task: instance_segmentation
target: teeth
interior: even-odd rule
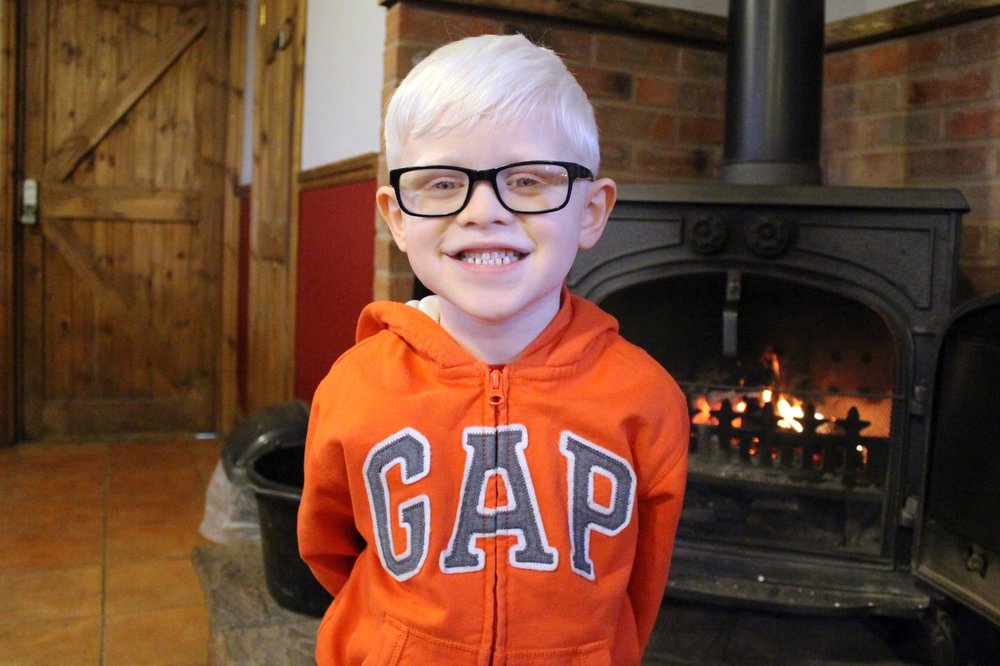
[[[522,255],[517,252],[508,250],[506,251],[467,251],[460,253],[459,258],[465,262],[480,265],[502,265],[511,263],[520,259]]]

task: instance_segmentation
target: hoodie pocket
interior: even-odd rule
[[[573,648],[566,648],[510,651],[507,656],[507,663],[518,666],[612,666],[611,654],[606,639]]]
[[[591,644],[580,649],[576,663],[579,666],[612,666],[610,650],[606,641],[600,641],[599,643]]]
[[[363,662],[363,666],[400,666],[440,664],[456,665],[469,664],[474,666],[477,662],[478,646],[465,644],[433,637],[408,627],[394,618],[387,616],[376,634],[373,647]]]
[[[382,624],[375,636],[373,649],[363,661],[362,666],[393,666],[398,664],[405,640],[405,628],[387,618],[387,621]]]

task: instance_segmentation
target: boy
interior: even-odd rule
[[[616,320],[563,287],[576,253],[598,242],[616,198],[614,181],[594,177],[599,159],[596,124],[585,94],[557,56],[519,36],[484,36],[460,40],[436,50],[405,77],[386,109],[385,138],[391,185],[377,190],[377,207],[420,281],[436,295],[409,304],[373,303],[360,316],[357,345],[337,361],[315,395],[307,441],[304,490],[299,512],[299,549],[318,579],[335,597],[318,631],[318,664],[638,664],[661,602],[683,493],[688,431],[686,400],[669,375],[645,353],[618,337]]]

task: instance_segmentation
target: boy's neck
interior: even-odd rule
[[[445,300],[441,299],[440,324],[470,355],[491,366],[504,365],[514,361],[548,326],[555,317],[560,307],[559,299],[540,302],[537,307],[514,320],[490,321],[471,316],[456,308]]]

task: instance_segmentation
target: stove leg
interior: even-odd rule
[[[928,666],[954,666],[960,663],[958,646],[959,634],[957,625],[947,610],[936,605],[932,604],[929,610],[921,619],[921,627],[924,633],[924,651]]]

